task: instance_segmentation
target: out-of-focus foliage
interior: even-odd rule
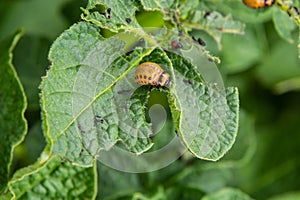
[[[0,83],[0,104],[2,108],[0,112],[0,122],[1,120],[0,129],[1,133],[0,137],[1,143],[0,150],[1,154],[0,169],[0,175],[1,179],[0,186],[0,191],[3,191],[6,186],[9,179],[10,168],[14,149],[18,144],[22,142],[26,133],[27,129],[27,123],[24,117],[24,113],[27,105],[25,94],[23,88],[16,72],[12,64],[12,58],[13,60],[12,52],[14,48],[22,34],[20,32],[15,35],[9,38],[2,42],[0,48],[0,72],[1,76]]]
[[[175,1],[170,0],[160,4],[154,3],[160,1],[134,1],[139,8],[138,10],[125,10],[132,17],[137,17],[133,24],[138,26],[177,27],[181,25],[190,35],[203,40],[211,54],[219,56],[221,62],[218,66],[222,74],[226,86],[237,86],[239,90],[241,111],[238,135],[232,149],[219,161],[214,163],[196,159],[188,153],[166,168],[154,172],[141,174],[129,174],[116,171],[99,163],[97,174],[93,168],[84,168],[59,161],[53,158],[45,164],[48,157],[44,154],[37,160],[46,144],[41,127],[38,86],[49,65],[47,56],[50,46],[63,30],[67,29],[80,19],[81,7],[86,7],[87,1],[75,0],[30,0],[0,0],[0,40],[10,37],[20,28],[24,28],[25,33],[15,48],[13,63],[25,91],[28,101],[28,108],[25,114],[28,124],[28,133],[24,142],[14,150],[14,159],[11,165],[11,174],[4,175],[10,178],[14,177],[10,183],[10,190],[5,186],[1,198],[10,199],[14,195],[25,198],[21,193],[29,197],[49,191],[60,192],[57,182],[61,184],[61,196],[72,190],[72,197],[94,198],[98,190],[97,199],[119,199],[123,198],[144,199],[212,199],[224,194],[247,199],[252,198],[257,199],[286,200],[299,198],[300,184],[300,160],[299,156],[300,134],[300,103],[300,64],[298,56],[299,27],[277,6],[255,10],[247,7],[240,1],[191,1],[179,0],[180,8],[173,7]],[[213,10],[212,16],[220,16],[220,23],[224,19],[229,19],[229,24],[238,34],[219,32],[224,24],[215,24],[213,18],[208,23],[200,18]],[[118,25],[113,24],[113,30],[103,29],[99,32],[105,37],[113,35],[112,31],[121,31],[123,25],[127,25],[126,19],[122,21],[117,21]],[[169,16],[165,9],[181,11],[175,16]],[[159,98],[153,98],[153,102],[167,105],[166,100],[160,103]],[[28,189],[28,183],[36,183],[33,190]],[[292,0],[293,4],[299,7],[299,0]],[[169,129],[162,129],[160,134],[167,134]],[[16,170],[29,165],[31,166],[18,171],[14,174]],[[3,175],[0,176],[0,182],[4,183]],[[98,173],[98,188],[95,179]],[[105,14],[101,20],[105,23]],[[165,126],[171,126],[170,120]],[[199,26],[206,23],[207,27]],[[0,78],[4,80],[2,72]],[[0,129],[2,137],[4,132]],[[1,140],[0,146],[4,146]],[[207,29],[210,24],[214,25]]]

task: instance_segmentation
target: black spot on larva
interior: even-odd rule
[[[132,23],[131,22],[131,19],[129,18],[127,18],[125,19],[128,24]]]
[[[149,82],[151,79],[152,81],[152,77],[148,77]]]
[[[147,79],[147,77],[148,76],[144,75],[144,79]]]
[[[139,78],[142,79],[142,75],[139,75]]]

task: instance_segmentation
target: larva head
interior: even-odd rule
[[[158,81],[158,85],[165,86],[169,86],[170,82],[170,75],[164,71],[164,72],[160,74]]]
[[[243,3],[248,6],[248,7],[257,9],[260,8],[267,6],[272,6],[274,4],[275,0],[243,0]]]

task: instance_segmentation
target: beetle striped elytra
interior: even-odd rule
[[[161,68],[158,64],[151,62],[144,62],[138,66],[135,72],[135,80],[138,84],[145,85],[164,86],[168,86],[170,83],[170,75]]]
[[[247,6],[251,8],[259,9],[257,8],[259,8],[272,6],[275,2],[275,0],[243,0],[243,3]]]

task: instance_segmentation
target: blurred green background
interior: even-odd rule
[[[100,165],[99,170],[104,177],[99,180],[99,198],[118,192],[129,193],[137,190],[154,191],[160,188],[156,186],[161,184],[170,196],[175,195],[180,196],[180,191],[188,191],[192,194],[200,190],[204,193],[216,190],[226,186],[237,187],[255,199],[268,199],[277,195],[300,191],[300,74],[300,65],[296,43],[290,43],[280,37],[277,32],[272,19],[272,8],[259,11],[244,8],[241,2],[234,1],[223,6],[218,11],[225,14],[232,13],[234,18],[246,23],[245,35],[236,35],[224,34],[222,40],[222,50],[218,49],[216,43],[203,31],[192,31],[191,35],[202,38],[206,43],[208,50],[220,57],[222,63],[218,65],[226,86],[235,86],[239,87],[241,110],[240,128],[237,140],[232,150],[219,162],[213,163],[194,159],[188,155],[184,155],[181,159],[164,169],[146,174],[127,174],[115,171],[104,166]],[[18,147],[15,153],[13,166],[14,170],[29,165],[35,161],[45,146],[45,142],[41,128],[39,102],[38,97],[39,91],[38,86],[50,63],[47,58],[48,51],[55,38],[72,24],[80,20],[81,7],[85,7],[86,1],[76,0],[0,0],[0,41],[22,28],[25,33],[14,51],[14,65],[24,86],[28,100],[28,108],[26,112],[26,117],[28,121],[29,131],[23,144]],[[137,16],[141,24],[145,26],[160,26],[164,23],[159,13],[140,11]],[[292,36],[297,42],[298,30],[294,29]]]

